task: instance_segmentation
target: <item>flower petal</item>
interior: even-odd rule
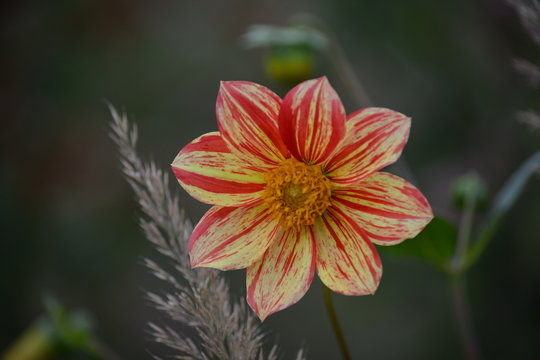
[[[261,199],[261,195],[264,190],[264,175],[257,167],[250,165],[231,153],[218,132],[212,132],[199,137],[184,147],[173,161],[172,168],[181,186],[192,196],[199,201],[215,205],[228,206],[238,206],[255,203]]]
[[[317,250],[317,272],[322,282],[332,290],[347,295],[358,295],[373,294],[377,289],[382,273],[382,266],[378,253],[363,230],[349,217],[338,208],[330,207],[327,211],[314,225]]]
[[[347,136],[340,148],[326,164],[325,169],[334,183],[339,184],[352,184],[394,162],[399,158],[408,138],[410,127],[410,118],[400,113],[391,110],[380,108],[367,108],[350,115],[347,121]]]
[[[220,132],[231,151],[239,157],[251,163],[265,168],[276,165],[289,156],[289,153],[281,139],[278,128],[278,118],[281,105],[281,100],[275,93],[263,86],[254,83],[241,81],[221,82],[216,105],[217,120]]]
[[[294,230],[283,230],[270,246],[262,258],[247,268],[246,284],[247,288],[247,300],[252,309],[257,313],[261,321],[271,314],[288,307],[300,300],[307,291],[313,279],[315,268],[315,245],[312,227],[303,227],[300,231]]]
[[[429,204],[420,191],[407,181],[394,175],[382,172],[377,172],[357,184],[335,190],[333,194],[335,204],[343,209],[361,228],[367,232],[372,242],[381,245],[394,245],[406,239],[415,237],[429,222],[434,217]]]
[[[326,77],[306,81],[298,85],[289,92],[284,99],[279,117],[279,129],[283,140],[294,157],[308,163],[319,163],[325,161],[334,151],[345,135],[345,113],[342,103],[334,89],[330,85]]]
[[[267,211],[267,207],[263,204],[240,207],[239,208],[214,206],[202,218],[195,228],[189,240],[188,248],[192,267],[209,267],[224,270],[238,269],[247,267],[262,256],[275,237],[277,231],[281,228],[278,222],[273,219]]]

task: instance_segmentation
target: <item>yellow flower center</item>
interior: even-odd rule
[[[320,165],[308,165],[293,158],[284,161],[278,168],[271,171],[266,174],[266,186],[263,195],[264,202],[269,206],[271,214],[286,228],[294,227],[298,229],[303,225],[313,225],[317,217],[323,214],[330,204],[331,188],[330,180],[323,174]]]

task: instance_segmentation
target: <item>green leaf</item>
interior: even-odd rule
[[[92,343],[93,335],[92,336],[93,325],[88,314],[80,310],[74,311],[69,311],[55,298],[49,295],[45,297],[44,301],[48,315],[43,321],[58,351],[61,352],[82,351],[96,359],[96,353]]]
[[[418,234],[415,238],[407,240],[398,245],[385,247],[379,247],[383,252],[400,256],[407,256],[417,258],[431,263],[444,270],[454,251],[457,231],[454,225],[440,217],[435,217],[425,228],[422,232]]]
[[[522,192],[530,176],[538,169],[540,169],[540,150],[530,157],[513,173],[509,179],[501,189],[497,195],[494,202],[490,215],[491,218],[498,218],[506,213],[515,202]]]
[[[510,177],[501,189],[496,196],[485,223],[477,239],[471,246],[467,255],[466,266],[470,266],[479,258],[497,230],[501,220],[504,216],[515,203],[523,191],[528,180],[534,172],[540,168],[540,150],[526,160]]]

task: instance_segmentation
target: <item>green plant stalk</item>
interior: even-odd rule
[[[309,15],[303,15],[296,18],[293,22],[299,25],[306,26],[322,34],[328,40],[328,45],[324,50],[339,79],[344,85],[358,108],[362,108],[372,106],[371,101],[365,88],[355,72],[353,67],[339,43],[334,37],[324,22],[321,21],[318,17]]]
[[[340,80],[346,87],[355,102],[355,105],[359,108],[365,108],[373,105],[362,83],[359,79],[340,45],[327,33],[326,35],[330,41],[327,53],[332,64]]]
[[[474,212],[474,201],[467,201],[460,225],[458,240],[455,255],[450,264],[449,269],[451,274],[450,283],[455,319],[461,341],[468,359],[476,359],[480,356],[470,317],[470,310],[468,306],[463,276],[466,272],[478,259],[489,244],[504,216],[513,205],[523,190],[531,174],[540,167],[540,150],[531,156],[516,170],[498,193],[485,225],[469,250],[468,242],[471,235]]]
[[[335,310],[333,303],[331,290],[323,284],[323,290],[324,300],[328,316],[332,326],[333,330],[344,360],[349,360],[351,359],[347,344],[340,325]]]
[[[326,51],[326,53],[339,79],[344,85],[355,103],[355,106],[359,109],[373,106],[367,91],[346,55],[345,52],[337,41],[324,26],[320,26],[318,31],[322,31],[329,41],[329,45]],[[394,164],[394,165],[401,174],[415,184],[416,182],[415,178],[411,169],[403,156]]]
[[[501,221],[501,220],[518,199],[526,185],[527,181],[534,172],[540,168],[540,151],[537,151],[526,160],[510,177],[498,193],[496,197],[492,208],[487,219],[486,224],[478,237],[469,250],[465,261],[464,268],[472,266],[478,259],[490,242]]]
[[[464,276],[465,274],[465,265],[471,236],[476,204],[476,195],[469,192],[465,198],[464,207],[458,231],[456,249],[448,267],[450,276],[449,283],[453,313],[457,332],[464,351],[466,359],[474,360],[479,358],[479,350],[470,315],[470,308],[466,293]]]
[[[454,255],[450,262],[450,272],[455,275],[462,273],[469,247],[469,244],[471,236],[476,204],[476,199],[475,195],[469,193],[465,198],[463,211],[458,231],[456,247],[455,250]]]
[[[502,216],[494,218],[487,224],[478,237],[471,246],[465,259],[465,263],[463,265],[463,271],[465,271],[475,263],[488,245],[493,237],[500,224]]]
[[[470,315],[470,309],[466,292],[465,280],[462,274],[449,278],[450,291],[455,324],[458,332],[463,349],[465,354],[465,358],[469,360],[475,360],[479,358],[479,352],[473,326]]]

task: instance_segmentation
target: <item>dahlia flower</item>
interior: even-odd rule
[[[323,283],[335,292],[347,295],[373,294],[377,289],[382,273],[382,265],[375,245],[393,245],[417,235],[433,217],[431,209],[422,193],[404,179],[378,170],[398,160],[409,134],[411,119],[395,111],[382,108],[364,108],[347,116],[340,99],[326,77],[300,83],[282,99],[266,87],[254,83],[239,81],[222,82],[217,99],[216,109],[219,132],[206,133],[185,146],[173,161],[172,168],[181,186],[197,200],[213,205],[196,226],[190,238],[188,246],[192,266],[229,270],[246,268],[247,301],[261,320],[297,302],[306,293],[316,272]]]

